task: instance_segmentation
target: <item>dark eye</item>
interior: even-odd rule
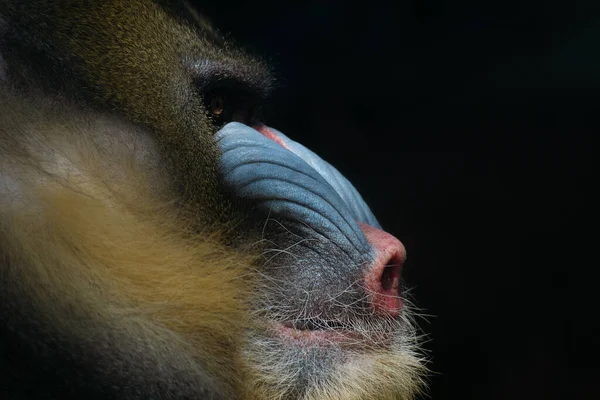
[[[210,103],[210,112],[211,112],[213,116],[218,117],[224,112],[225,108],[225,100],[223,95],[221,94],[216,94],[211,98]]]
[[[234,121],[241,122],[247,124],[251,124],[259,118],[260,114],[260,105],[258,99],[251,94],[242,90],[236,90],[229,88],[220,88],[212,91],[205,97],[206,101],[205,105],[210,117],[217,126],[221,126],[229,122]]]

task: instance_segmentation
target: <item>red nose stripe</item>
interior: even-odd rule
[[[365,282],[367,288],[370,294],[373,307],[376,312],[396,317],[399,313],[402,307],[402,302],[400,298],[400,277],[401,267],[406,257],[406,252],[404,247],[400,241],[393,236],[379,229],[373,227],[366,224],[360,223],[360,226],[369,242],[372,246],[375,252],[375,258],[372,264],[366,273]]]
[[[266,125],[262,124],[258,124],[252,127],[264,136],[271,140],[272,140],[277,143],[281,146],[289,150],[288,146],[286,145],[280,136],[276,134],[273,130],[269,129]]]

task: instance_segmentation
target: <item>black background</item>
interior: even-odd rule
[[[446,0],[355,3],[311,0],[300,2],[202,2],[199,7],[219,28],[252,52],[267,57],[280,80],[268,113],[266,122],[307,146],[338,167],[356,185],[386,229],[401,239],[409,251],[404,275],[417,303],[431,316],[419,323],[430,340],[426,344],[433,372],[429,394],[434,399],[557,399],[600,398],[597,358],[592,352],[595,338],[600,332],[593,327],[599,313],[594,309],[596,285],[593,272],[599,264],[595,251],[596,224],[592,222],[591,195],[598,182],[592,176],[592,136],[599,128],[595,115],[600,104],[600,14],[578,2],[504,1],[471,2]]]

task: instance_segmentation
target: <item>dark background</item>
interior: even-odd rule
[[[418,304],[431,316],[419,323],[430,340],[426,344],[433,372],[429,394],[434,399],[555,399],[600,398],[598,359],[591,351],[599,331],[593,326],[599,312],[593,309],[597,290],[593,272],[599,265],[591,239],[598,234],[591,217],[591,193],[597,182],[592,176],[592,135],[600,128],[595,115],[600,102],[600,14],[581,3],[503,0],[471,2],[452,0],[378,2],[309,1],[297,2],[199,2],[199,7],[225,33],[256,54],[266,56],[276,71],[279,87],[267,112],[267,123],[306,145],[335,165],[355,183],[385,228],[403,241],[409,253],[404,275]]]

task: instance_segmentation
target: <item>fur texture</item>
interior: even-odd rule
[[[198,218],[177,207],[177,200],[168,194],[171,184],[167,174],[159,169],[160,160],[156,153],[156,146],[145,131],[126,123],[91,113],[74,112],[67,104],[55,101],[32,108],[16,98],[5,99],[0,152],[1,246],[4,266],[0,270],[3,286],[20,282],[15,292],[26,294],[37,317],[43,321],[44,331],[58,332],[83,345],[96,340],[95,327],[99,322],[126,335],[137,330],[165,344],[155,349],[157,357],[169,352],[184,353],[189,367],[196,363],[232,388],[237,384],[232,364],[233,352],[248,315],[241,300],[251,292],[253,263],[257,257],[224,247],[213,229],[207,232],[193,231]]]
[[[304,223],[256,214],[254,208],[223,190],[218,171],[219,154],[213,139],[218,128],[207,112],[205,102],[215,87],[236,87],[254,103],[269,91],[271,79],[265,66],[226,43],[204,18],[184,5],[173,8],[170,1],[130,0],[49,2],[8,0],[0,8],[0,397],[11,399],[121,398],[126,399],[286,399],[319,400],[412,399],[422,389],[424,369],[409,306],[396,318],[375,313],[366,286],[359,283],[367,266],[348,264],[333,240],[296,228]],[[306,322],[322,325],[306,329]]]

